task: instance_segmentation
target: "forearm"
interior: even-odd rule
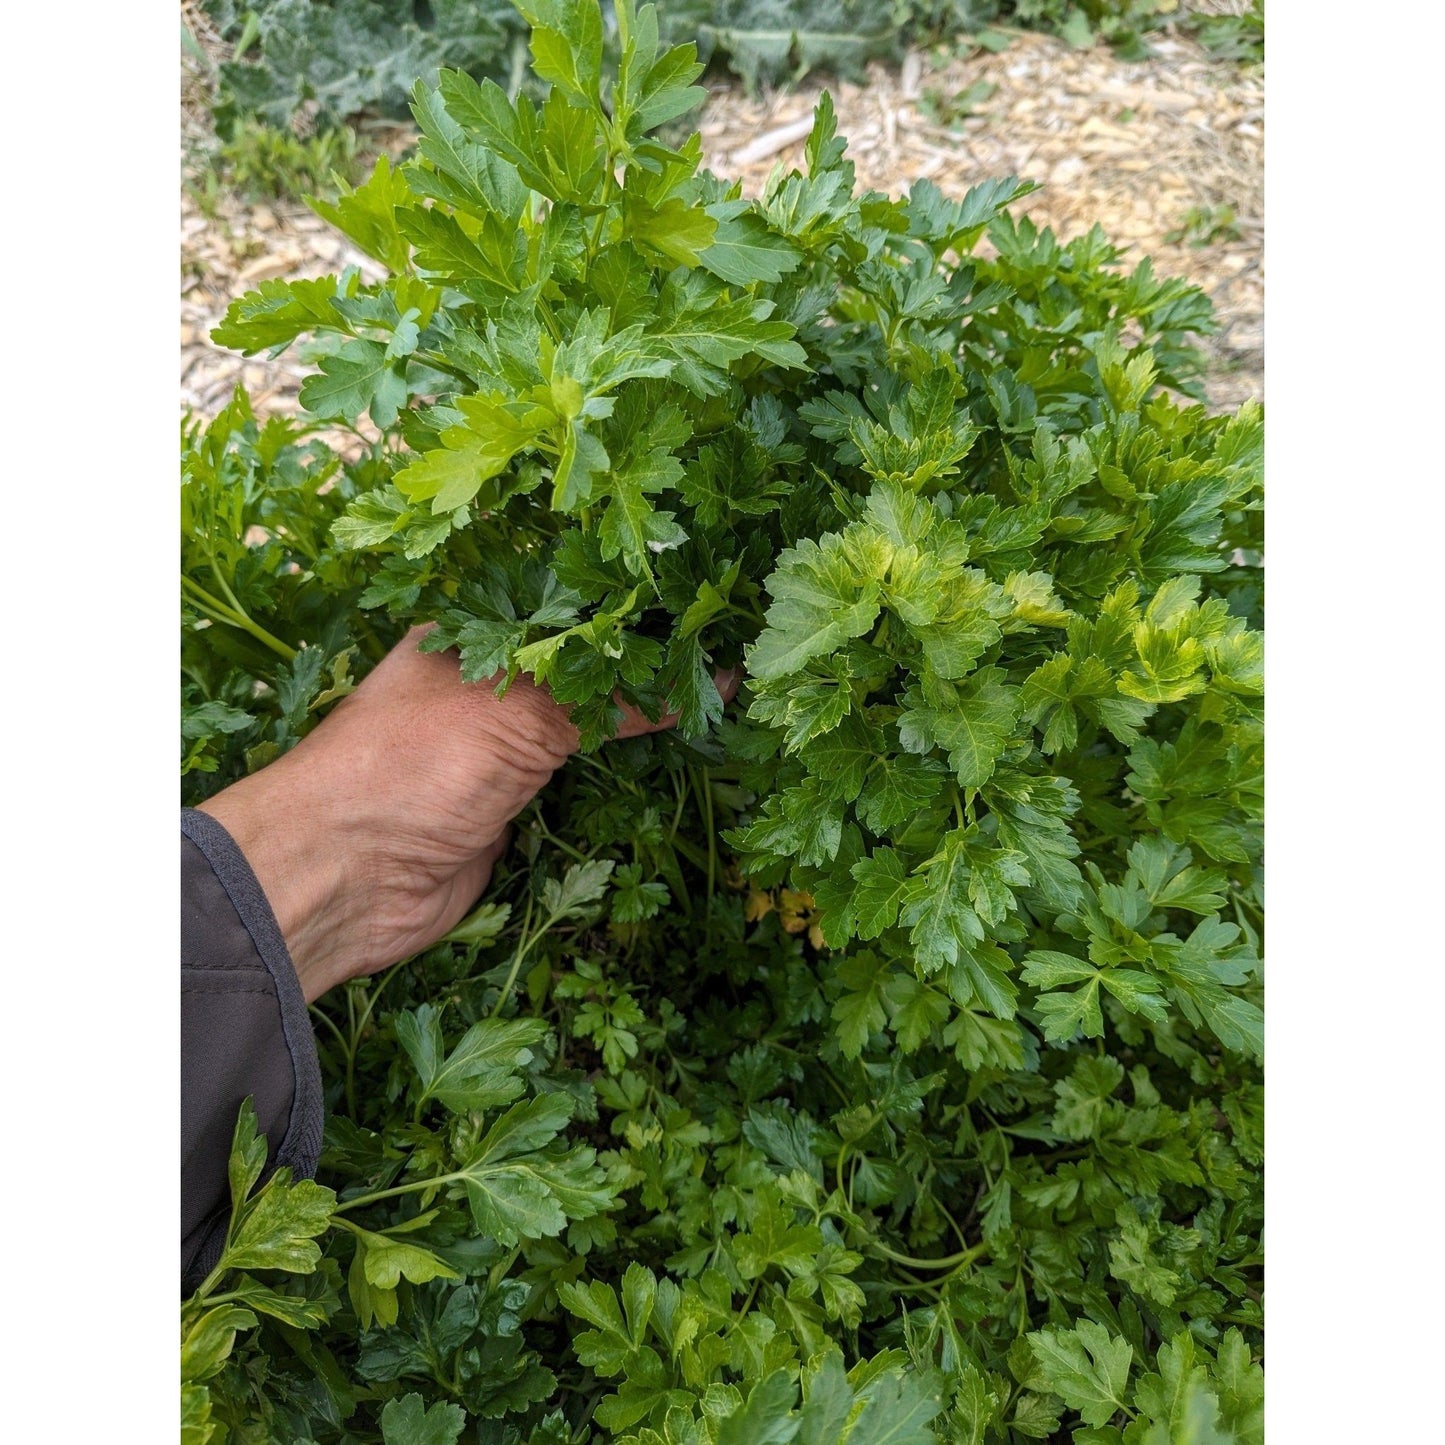
[[[261,771],[235,783],[199,807],[222,825],[241,851],[265,894],[289,953],[307,1004],[352,974],[365,955],[364,913],[348,908],[348,896],[364,888],[364,852],[353,840],[353,827],[345,819],[347,801],[325,769],[309,767],[295,749]]]

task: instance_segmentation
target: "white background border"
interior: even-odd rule
[[[1445,30],[1439,6],[1271,0],[1268,6],[1268,536],[1269,594],[1268,1418],[1273,1443],[1429,1439],[1439,1432],[1437,1321],[1442,1287],[1441,1126],[1445,948],[1441,948],[1442,592],[1441,204]],[[178,68],[176,18],[148,7],[88,4],[19,9],[6,30],[4,260],[4,622],[13,647],[6,686],[4,1107],[6,1111],[5,1291],[11,1340],[6,1413],[18,1439],[175,1438],[178,1104],[175,672]]]

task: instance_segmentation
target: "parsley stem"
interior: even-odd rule
[[[669,844],[675,843],[687,800],[687,780],[682,772],[672,775],[676,798],[676,806],[668,836]]]
[[[226,601],[236,616],[246,622],[251,623],[249,616],[227,581],[226,576],[216,564],[213,556],[212,561],[212,568],[216,581],[220,588]],[[257,624],[252,623],[253,628]]]
[[[560,345],[563,341],[563,335],[547,302],[544,298],[539,297],[537,302],[538,314],[555,342]]]
[[[192,605],[213,619],[239,628],[245,631],[287,661],[293,661],[298,655],[297,651],[256,623],[239,607],[232,608],[183,574],[181,580],[183,589],[187,591]]]
[[[551,832],[541,814],[540,807],[533,813],[533,824],[547,842],[579,863],[590,862],[589,856],[558,837]]]
[[[488,1017],[496,1018],[509,997],[514,986],[523,961],[534,944],[543,935],[554,919],[551,915],[538,931],[529,937],[528,932],[532,914],[533,900],[530,894],[517,949],[514,953],[510,969],[502,989]]]
[[[520,1243],[512,1249],[506,1258],[495,1263],[489,1272],[489,1289],[495,1290],[522,1252]]]
[[[459,1171],[369,1193],[338,1203],[332,1211],[334,1216],[350,1210],[407,1194],[420,1192],[433,1187],[439,1188],[447,1184],[460,1181],[466,1177],[465,1172]]]
[[[761,1278],[755,1280],[737,1316],[724,1333],[723,1338],[727,1338],[740,1325],[755,1301],[762,1282]]]
[[[869,1249],[891,1260],[914,1269],[957,1269],[988,1253],[988,1245],[981,1243],[954,1255],[933,1259],[921,1259],[896,1252],[879,1241],[869,1241]]]
[[[247,1298],[241,1291],[229,1291],[221,1294],[208,1297],[206,1303],[208,1309],[234,1300]]]
[[[377,1000],[392,976],[402,967],[402,963],[397,963],[387,970],[376,985],[368,991],[367,1000],[359,1019],[355,1018],[353,1005],[354,991],[348,989],[348,1012],[350,1020],[350,1040],[346,1048],[345,1096],[348,1102],[348,1113],[351,1118],[356,1118],[355,1062],[362,1035],[370,1019]]]
[[[311,1004],[308,1010],[313,1019],[323,1021],[331,1030],[344,1052],[347,1048],[347,1040],[334,1020],[323,1010],[315,1004]]]
[[[475,389],[475,381],[470,375],[438,353],[428,350],[419,349],[411,354],[414,359],[437,371],[447,374],[463,382],[469,390]]]
[[[716,886],[717,852],[710,770],[704,766],[701,770],[702,781],[701,796],[704,807],[705,825],[708,841],[707,895],[710,903],[715,894]]]
[[[730,613],[744,620],[761,627],[766,626],[766,618],[763,612],[756,605],[746,608],[729,602],[723,610],[724,614]]]
[[[964,1252],[968,1254],[969,1250],[966,1241],[966,1236],[954,1216],[940,1200],[935,1197],[935,1203],[953,1230],[960,1244],[964,1246]],[[930,1170],[930,1176],[934,1171]]]

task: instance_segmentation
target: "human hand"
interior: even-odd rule
[[[507,842],[508,825],[576,749],[579,738],[566,709],[524,674],[499,700],[490,683],[462,683],[455,652],[419,653],[425,627],[413,629],[356,689],[289,753],[201,804],[236,840],[271,904],[309,1003],[345,979],[370,974],[426,948],[447,933],[474,906]],[[617,737],[631,737],[673,726],[674,716],[655,723],[625,706]],[[717,684],[726,699],[736,690],[736,675],[720,673]]]

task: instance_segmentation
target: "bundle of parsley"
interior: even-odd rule
[[[1212,324],[1197,290],[1119,261],[1097,229],[1068,246],[1004,209],[1028,188],[1009,178],[950,201],[924,181],[901,200],[859,193],[825,98],[800,172],[779,173],[753,202],[655,134],[697,103],[692,47],[660,48],[654,12],[619,4],[621,63],[605,71],[598,0],[530,0],[532,63],[551,91],[541,106],[453,72],[415,95],[419,154],[320,210],[391,273],[265,284],[233,304],[217,338],[244,351],[309,346],[304,420],[256,422],[244,397],[183,439],[183,784],[191,803],[290,747],[418,619],[475,680],[531,672],[574,709],[586,748],[531,808],[484,904],[437,948],[325,998],[314,1012],[331,1117],[319,1181],[256,1184],[266,1151],[243,1112],[233,1158],[236,1216],[222,1266],[182,1311],[184,1439],[195,1441],[698,1445],[1261,1440],[1260,415],[1209,415],[1189,337]],[[682,713],[676,732],[608,745],[614,697]],[[725,711],[713,668],[741,662],[748,677]]]

